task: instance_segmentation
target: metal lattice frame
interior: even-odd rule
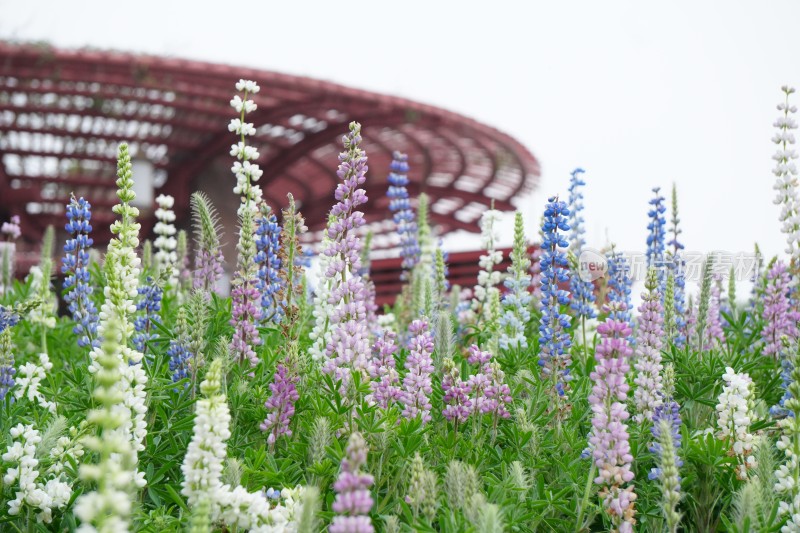
[[[227,157],[233,139],[226,126],[233,114],[228,104],[238,78],[254,79],[263,87],[256,99],[258,110],[247,117],[259,128],[253,142],[259,149],[265,198],[272,206],[284,206],[286,192],[294,194],[312,232],[323,229],[336,181],[335,171],[342,137],[350,120],[360,120],[370,167],[366,189],[370,198],[365,214],[377,236],[378,247],[393,245],[387,238],[381,245],[380,235],[392,228],[387,224],[386,175],[393,149],[409,153],[411,196],[424,192],[431,196],[431,220],[443,232],[459,229],[477,231],[477,219],[493,200],[497,209],[512,210],[511,200],[536,186],[540,167],[531,153],[510,136],[466,117],[431,106],[311,79],[272,72],[191,61],[94,50],[63,50],[37,45],[0,44],[0,210],[22,216],[28,239],[37,239],[48,224],[62,225],[64,206],[71,192],[89,199],[95,208],[96,241],[106,241],[115,198],[115,159],[118,142],[127,141],[134,157],[146,158],[156,167],[157,191],[175,196],[178,217],[185,216],[195,177],[219,157]],[[228,174],[219,178],[232,187],[235,179]]]

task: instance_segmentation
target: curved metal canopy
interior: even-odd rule
[[[255,97],[259,109],[247,117],[259,128],[253,142],[259,149],[264,197],[273,207],[284,206],[287,191],[295,195],[311,231],[322,229],[330,206],[342,136],[351,120],[360,121],[370,168],[366,188],[370,199],[364,214],[379,235],[392,226],[380,223],[387,218],[386,179],[392,150],[409,153],[411,196],[426,192],[431,196],[431,217],[442,233],[458,229],[477,231],[477,219],[493,200],[497,209],[512,210],[511,200],[535,187],[539,174],[539,163],[522,144],[496,129],[453,112],[401,98],[373,93],[313,79],[266,71],[184,60],[87,49],[67,51],[46,46],[0,42],[0,210],[23,217],[27,237],[35,240],[48,224],[63,225],[64,206],[72,192],[89,200],[94,205],[95,240],[106,241],[115,197],[115,159],[118,142],[128,141],[134,158],[149,160],[155,172],[155,192],[175,195],[177,216],[186,215],[194,179],[220,158],[226,158],[233,139],[226,126],[233,114],[228,104],[238,78],[257,80],[263,90]],[[229,194],[235,180],[231,174],[215,177]]]

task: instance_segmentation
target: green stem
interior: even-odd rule
[[[591,495],[591,491],[596,465],[592,462],[587,478],[582,499],[579,503],[576,512],[576,516],[575,531],[582,531],[584,527],[584,511],[588,504]]]

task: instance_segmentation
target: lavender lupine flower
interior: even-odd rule
[[[665,251],[666,221],[665,217],[666,207],[664,203],[664,198],[660,193],[660,187],[654,187],[652,190],[654,194],[654,198],[649,201],[651,208],[648,212],[648,216],[650,220],[647,227],[648,231],[647,244],[647,268],[653,267],[657,269],[660,293],[663,297],[666,276],[664,275],[665,257]]]
[[[190,350],[190,339],[187,312],[185,307],[179,307],[175,328],[175,338],[171,340],[167,353],[169,357],[169,368],[172,373],[172,381],[177,382],[190,376],[189,369],[190,362],[194,357]],[[184,386],[186,387],[190,386],[188,382]]]
[[[4,400],[5,396],[15,383],[14,377],[16,373],[14,354],[14,348],[10,330],[4,329],[0,331],[0,402]]]
[[[516,212],[515,219],[514,246],[511,255],[512,262],[508,269],[508,276],[504,282],[504,286],[508,289],[503,296],[503,314],[500,318],[501,335],[499,339],[500,348],[506,349],[513,348],[524,349],[528,346],[525,334],[525,326],[530,319],[530,312],[529,308],[531,299],[529,290],[531,282],[531,277],[528,273],[530,266],[530,260],[526,249],[522,213]]]
[[[371,380],[372,396],[367,400],[374,400],[382,409],[388,409],[394,402],[399,401],[402,395],[398,386],[399,380],[394,354],[398,350],[395,343],[396,333],[385,329],[381,336],[377,338],[372,348],[373,358],[369,363],[368,370]]]
[[[220,237],[222,233],[219,218],[213,205],[206,195],[201,192],[194,192],[191,197],[191,207],[195,232],[196,249],[195,266],[193,277],[193,288],[211,292],[210,291],[214,290],[223,273],[223,258],[220,246]]]
[[[584,220],[582,215],[583,207],[583,194],[581,190],[585,183],[580,177],[585,171],[581,168],[576,168],[571,174],[568,205],[569,209],[570,243],[570,251],[579,258],[585,244],[585,235]],[[582,320],[596,318],[594,287],[593,282],[584,280],[576,274],[570,278],[570,288],[572,295],[572,300],[570,306],[575,312],[576,317]]]
[[[21,235],[20,220],[19,216],[13,215],[8,222],[4,222],[0,228],[0,234],[4,235],[6,240],[3,244],[2,251],[2,256],[0,266],[0,295],[11,288],[14,274],[14,258],[15,246],[14,241]]]
[[[763,301],[763,317],[765,325],[761,333],[762,338],[765,344],[762,353],[766,355],[771,355],[777,358],[781,356],[783,346],[781,339],[784,335],[791,339],[798,339],[797,323],[799,318],[795,312],[791,310],[789,297],[790,285],[790,277],[786,265],[781,261],[776,261],[766,274],[767,283]]]
[[[683,232],[679,227],[680,219],[678,213],[677,190],[673,183],[672,194],[672,207],[671,226],[670,231],[671,235],[671,239],[667,244],[671,249],[669,252],[674,280],[673,299],[673,303],[675,323],[675,330],[673,340],[677,346],[683,346],[687,339],[686,328],[685,263],[681,256],[681,252],[685,247],[679,240],[679,235]]]
[[[261,318],[260,295],[257,287],[256,266],[255,260],[256,248],[254,237],[253,215],[249,209],[243,209],[241,218],[238,247],[238,268],[232,283],[233,287],[231,292],[232,304],[232,317],[230,323],[235,329],[230,345],[231,351],[239,362],[249,362],[251,367],[255,367],[259,360],[254,348],[262,343],[259,333],[256,327]]]
[[[289,372],[291,364],[288,358],[282,363],[278,363],[272,382],[269,387],[272,394],[265,404],[268,414],[265,420],[260,426],[261,431],[268,432],[267,442],[272,450],[278,438],[282,436],[291,437],[292,433],[290,427],[291,419],[295,412],[295,402],[300,398],[295,385],[298,380],[297,376]]]
[[[651,429],[654,441],[649,450],[657,456],[657,467],[652,469],[648,476],[652,480],[659,480],[663,497],[662,504],[662,511],[670,533],[677,533],[681,516],[677,509],[681,498],[680,489],[681,478],[679,470],[683,463],[677,451],[681,446],[681,422],[679,406],[676,402],[670,400],[656,408],[653,418],[653,425]]]
[[[559,284],[569,282],[568,260],[564,252],[569,243],[559,231],[565,232],[570,229],[567,220],[569,213],[568,207],[556,197],[550,197],[546,206],[542,226],[543,240],[542,247],[544,251],[540,259],[542,280],[541,316],[539,329],[540,363],[543,377],[552,381],[553,389],[558,399],[558,408],[562,408],[567,400],[568,385],[571,380],[569,369],[571,362],[570,354],[571,336],[566,330],[570,327],[570,316],[560,312],[560,306],[569,303],[569,292],[559,289]]]
[[[326,359],[322,371],[342,381],[342,390],[348,389],[351,372],[355,371],[366,372],[370,355],[369,334],[365,321],[366,315],[365,299],[367,295],[363,280],[358,274],[360,263],[361,241],[355,234],[356,230],[365,224],[363,213],[355,209],[367,201],[365,191],[358,187],[365,182],[367,169],[367,158],[361,147],[360,123],[351,122],[349,135],[343,137],[344,150],[339,156],[340,164],[336,175],[343,181],[336,187],[335,196],[337,202],[332,208],[327,230],[330,242],[323,252],[331,259],[324,276],[335,280],[327,303],[334,307],[330,317],[331,336],[326,347]]]
[[[410,204],[407,188],[409,181],[407,176],[409,169],[406,154],[395,151],[390,166],[390,172],[388,178],[389,187],[386,195],[390,200],[389,209],[393,214],[393,218],[400,241],[400,253],[402,258],[403,276],[407,280],[408,272],[419,262],[420,250],[417,240],[417,226],[414,214]]]
[[[506,419],[511,416],[506,406],[511,404],[510,388],[504,382],[504,373],[497,362],[492,360],[491,352],[480,350],[479,346],[472,344],[469,349],[468,363],[479,366],[481,371],[469,377],[468,384],[473,396],[473,412],[479,415],[487,414]]]
[[[337,480],[334,484],[334,489],[337,493],[332,508],[336,514],[329,528],[329,533],[373,533],[374,529],[368,515],[374,503],[369,490],[374,480],[373,476],[363,472],[362,467],[367,463],[367,444],[359,433],[354,433],[350,436],[341,465],[341,471]]]
[[[473,410],[473,404],[470,398],[471,388],[470,384],[462,380],[458,369],[452,359],[446,358],[442,364],[443,375],[441,384],[443,393],[443,403],[446,405],[443,411],[443,415],[447,420],[455,423],[457,428],[459,424],[467,421]]]
[[[632,353],[627,338],[632,332],[625,322],[608,318],[597,330],[601,338],[595,352],[597,365],[590,376],[594,384],[588,399],[593,413],[591,434],[589,440],[593,458],[599,473],[594,482],[602,487],[600,496],[616,530],[623,532],[633,532],[636,494],[632,485],[625,486],[635,478],[631,468],[633,458],[630,452],[629,437],[625,422],[629,417],[626,407],[628,390],[626,375],[630,369],[628,360]]]
[[[146,343],[155,338],[155,334],[151,332],[153,320],[161,310],[161,303],[163,292],[163,288],[158,285],[152,278],[148,276],[144,284],[137,289],[140,298],[136,305],[137,311],[142,313],[134,319],[134,328],[137,333],[133,338],[133,343],[137,351],[145,353],[147,348]]]
[[[66,275],[63,285],[65,293],[64,298],[75,322],[73,332],[79,336],[78,345],[82,347],[89,346],[98,346],[99,341],[97,337],[98,313],[95,305],[90,298],[94,288],[89,283],[89,251],[94,241],[88,236],[92,229],[90,224],[91,214],[91,206],[82,196],[79,200],[73,195],[66,209],[68,221],[64,229],[73,237],[66,241],[64,248],[65,255],[62,261],[62,272]]]
[[[432,391],[432,374],[434,370],[432,356],[434,347],[433,336],[429,329],[427,319],[413,321],[409,326],[408,330],[410,338],[408,346],[409,352],[405,362],[406,374],[403,380],[403,389],[401,401],[404,405],[403,414],[404,418],[411,419],[420,416],[423,423],[429,422],[431,418],[430,412],[431,408],[430,395]]]
[[[773,124],[777,131],[771,141],[778,146],[778,150],[772,157],[777,163],[772,173],[777,177],[772,189],[777,192],[773,202],[781,207],[779,219],[782,224],[781,230],[786,236],[787,244],[786,253],[792,257],[792,261],[796,262],[800,257],[800,197],[798,191],[798,170],[794,161],[798,158],[797,150],[794,150],[795,138],[793,130],[797,129],[797,123],[793,116],[798,109],[789,103],[789,96],[795,92],[794,87],[784,86],[780,89],[785,95],[785,100],[776,107],[784,113]]]
[[[266,205],[262,203],[260,216],[256,220],[256,233],[255,241],[257,252],[255,260],[258,266],[258,281],[256,285],[261,295],[261,310],[262,320],[280,323],[282,307],[276,298],[281,289],[279,274],[281,267],[281,261],[279,256],[281,228],[274,213]]]
[[[711,348],[725,343],[725,337],[722,325],[721,310],[721,276],[718,274],[713,274],[707,315],[707,326],[704,331],[705,333],[705,350],[710,350]]]
[[[663,327],[663,308],[661,302],[661,295],[658,290],[658,283],[656,269],[650,268],[646,284],[646,291],[642,296],[642,302],[639,308],[640,315],[636,335],[636,361],[634,366],[636,371],[634,398],[636,407],[635,419],[639,424],[652,418],[654,410],[662,403],[662,361],[661,352],[664,334]]]

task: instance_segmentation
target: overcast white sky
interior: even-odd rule
[[[772,199],[772,127],[782,84],[800,84],[800,2],[789,0],[751,1],[595,2],[441,2],[410,0],[399,2],[286,1],[237,3],[140,0],[132,3],[0,0],[0,38],[45,40],[62,47],[95,46],[237,64],[311,76],[438,105],[476,118],[518,137],[542,162],[542,183],[535,194],[521,203],[532,235],[546,196],[558,193],[565,197],[569,173],[577,165],[586,169],[586,216],[589,246],[603,246],[606,234],[624,250],[644,249],[650,188],[678,183],[685,244],[689,250],[751,251],[756,240],[768,254],[783,252],[783,240]]]

